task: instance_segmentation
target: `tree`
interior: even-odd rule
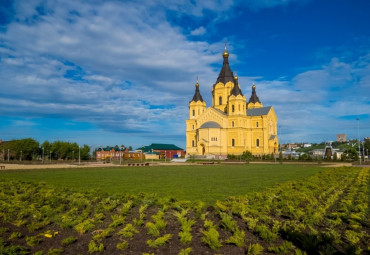
[[[253,160],[253,156],[251,152],[247,150],[248,151],[244,151],[242,154],[241,158],[246,161],[248,162],[252,160]]]
[[[131,151],[133,150],[132,146],[129,146],[128,150]]]
[[[88,145],[84,144],[84,145],[81,149],[80,154],[81,152],[81,159],[84,160],[88,160],[90,157],[90,147]]]
[[[338,158],[337,153],[336,151],[333,156],[333,160],[335,160],[335,162]]]
[[[283,159],[283,154],[281,150],[279,153],[279,160],[282,161]]]
[[[346,157],[347,159],[356,160],[360,159],[359,158],[359,155],[357,150],[354,148],[349,148],[345,151]]]

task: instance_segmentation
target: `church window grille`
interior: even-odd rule
[[[232,105],[232,112],[234,112],[235,108],[234,110],[234,105]]]
[[[256,122],[256,127],[259,127],[259,122]]]
[[[234,121],[232,121],[232,127],[234,127]]]
[[[220,96],[219,99],[219,105],[222,105],[222,96]]]
[[[192,116],[195,116],[195,110],[192,110]]]
[[[192,142],[192,147],[195,147],[195,143],[193,139]]]
[[[235,139],[232,139],[232,147],[236,146],[235,145]]]
[[[259,147],[259,139],[256,139],[256,147]]]

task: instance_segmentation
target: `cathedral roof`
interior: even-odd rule
[[[266,106],[268,107],[263,107],[257,108],[247,109],[247,116],[254,116],[267,115],[269,112],[271,108],[271,106]]]
[[[256,89],[255,91],[256,86],[253,84],[252,89],[252,94],[250,98],[248,103],[257,103],[257,102],[261,103],[256,93]]]
[[[192,101],[196,102],[199,101],[203,102],[204,101],[200,93],[199,88],[199,84],[197,81],[196,86],[196,88],[195,93],[193,97]]]
[[[223,59],[224,57],[223,65],[220,72],[216,82],[215,84],[219,83],[220,82],[224,84],[225,84],[230,81],[234,81],[233,73],[230,68],[228,60],[229,52],[228,54],[227,50],[225,45],[225,50],[223,53]]]
[[[206,123],[202,124],[200,128],[221,128],[221,127],[217,122],[211,121],[207,121],[209,122],[204,122]]]
[[[235,96],[239,95],[243,96],[242,92],[239,86],[238,79],[238,78],[235,74],[234,81],[234,86],[232,90],[231,89],[231,94],[229,95],[233,95]]]

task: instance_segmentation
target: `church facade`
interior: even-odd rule
[[[264,106],[257,95],[256,91],[256,87],[253,83],[251,95],[248,101],[246,97],[243,93],[239,84],[237,75],[234,75],[230,68],[228,60],[229,54],[226,48],[223,54],[223,65],[216,82],[213,86],[212,93],[212,106],[207,108],[206,104],[201,95],[198,81],[195,86],[195,93],[192,100],[189,103],[189,119],[186,120],[186,151],[188,156],[195,155],[199,155],[219,157],[224,157],[229,154],[240,155],[245,151],[250,151],[253,155],[278,154],[277,117],[272,106]]]

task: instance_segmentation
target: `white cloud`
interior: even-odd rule
[[[202,26],[198,28],[191,31],[190,34],[194,36],[202,35],[206,33],[206,29]]]

